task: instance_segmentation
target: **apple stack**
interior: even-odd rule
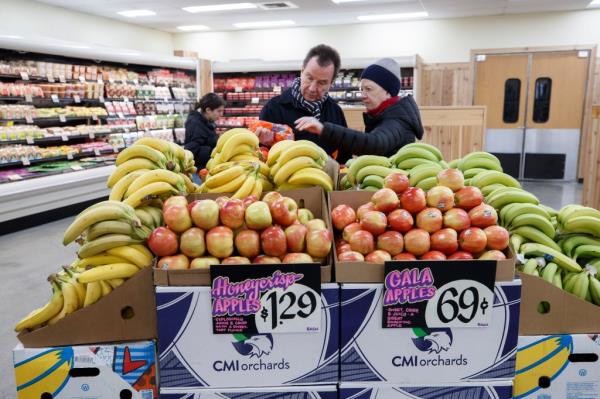
[[[334,227],[339,234],[335,242],[337,259],[344,262],[363,261],[382,264],[387,260],[407,260],[426,259],[433,260],[456,259],[480,259],[501,260],[507,258],[503,252],[509,245],[509,234],[507,230],[497,225],[498,217],[495,209],[483,203],[483,195],[477,187],[465,187],[463,174],[458,169],[444,169],[437,174],[438,185],[426,192],[419,187],[410,187],[408,177],[401,173],[392,173],[385,178],[384,187],[373,194],[370,200],[355,209],[347,204],[339,204],[332,209],[331,215]]]
[[[157,267],[165,269],[207,269],[213,264],[306,263],[319,262],[324,263],[330,252],[332,243],[332,234],[323,220],[314,218],[313,213],[308,209],[300,209],[294,199],[283,196],[278,191],[265,194],[262,201],[257,200],[256,196],[250,196],[243,199],[221,197],[196,200],[190,203],[182,196],[171,197],[164,203],[163,212],[165,225],[154,229],[148,240],[148,245],[154,254],[160,257]]]

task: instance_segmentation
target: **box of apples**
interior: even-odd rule
[[[483,202],[483,195],[477,187],[464,186],[462,173],[455,169],[448,169],[438,174],[438,185],[426,192],[416,187],[410,187],[407,176],[399,173],[391,173],[385,180],[384,187],[376,192],[362,191],[338,191],[329,193],[330,214],[335,233],[335,244],[334,259],[336,282],[373,283],[383,281],[385,261],[419,260],[442,261],[476,259],[498,261],[496,281],[512,281],[514,277],[515,259],[508,247],[509,235],[507,230],[497,225],[498,217],[495,209]]]
[[[154,274],[155,285],[165,286],[210,286],[210,265],[218,264],[303,263],[321,263],[321,279],[323,283],[331,281],[332,265],[331,249],[333,236],[325,196],[321,186],[280,192],[269,192],[264,194],[261,200],[253,196],[242,199],[229,198],[221,194],[191,194],[186,197],[171,197],[163,204],[163,216],[166,226],[159,227],[153,231],[148,240],[148,246],[159,259]]]

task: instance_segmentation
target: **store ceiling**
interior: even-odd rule
[[[336,4],[330,0],[163,0],[37,0],[42,3],[65,8],[170,32],[183,33],[176,27],[190,25],[204,25],[212,31],[239,30],[233,23],[290,20],[294,21],[294,26],[318,26],[361,23],[358,16],[404,13],[428,12],[428,19],[437,19],[476,16],[576,10],[586,9],[592,0],[362,0]],[[260,8],[198,13],[190,13],[183,10],[184,7],[234,3],[248,1],[254,4],[292,2],[297,8],[290,9],[266,10]],[[155,15],[130,18],[118,14],[117,12],[140,9],[154,11]]]

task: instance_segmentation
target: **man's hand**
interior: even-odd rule
[[[273,144],[274,140],[274,133],[269,129],[262,127],[257,127],[255,133],[259,139],[260,144],[271,147],[270,146]]]
[[[302,117],[295,121],[295,128],[300,131],[307,131],[319,135],[323,132],[323,124],[317,119],[313,117]]]

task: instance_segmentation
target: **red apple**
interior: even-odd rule
[[[196,227],[192,227],[183,233],[180,238],[180,251],[185,255],[191,258],[195,258],[204,255],[206,249],[205,244],[205,234],[203,230]]]
[[[384,180],[384,187],[387,188],[392,189],[396,194],[400,194],[406,190],[409,186],[409,180],[407,176],[401,173],[395,172],[388,175]]]
[[[189,269],[189,261],[187,257],[181,253],[177,255],[169,256],[162,257],[159,261],[157,265],[158,269],[179,270]]]
[[[464,187],[464,177],[461,171],[457,169],[444,169],[438,173],[437,178],[439,186],[444,186],[450,188],[454,192],[458,191]]]
[[[431,250],[433,251],[429,251],[420,257],[421,260],[446,260],[446,255],[443,253],[439,251]]]
[[[429,233],[434,233],[442,228],[443,218],[442,213],[439,209],[435,208],[425,208],[417,214],[416,219],[416,225],[417,227],[426,231]]]
[[[254,259],[252,263],[255,264],[277,264],[281,263],[281,260],[277,257],[268,256],[264,255],[260,255],[255,258]]]
[[[456,231],[450,228],[444,228],[432,234],[430,239],[431,241],[431,250],[443,252],[446,255],[450,255],[458,250],[458,235]]]
[[[404,209],[396,209],[388,215],[388,221],[390,228],[394,230],[399,232],[404,233],[408,231],[413,227],[414,223],[413,217],[410,212]]]
[[[254,258],[260,254],[260,237],[259,233],[253,230],[246,229],[238,232],[235,237],[235,246],[239,254],[244,257],[250,258]]]
[[[407,252],[403,252],[393,257],[393,260],[400,261],[408,261],[417,260],[417,258],[412,254]]]
[[[261,201],[256,202],[252,203],[246,208],[245,213],[245,220],[246,226],[250,229],[258,230],[262,230],[270,226],[273,222],[269,207],[266,203]]]
[[[382,234],[386,230],[387,226],[387,219],[386,215],[382,212],[376,211],[367,211],[364,215],[360,222],[361,228],[364,230],[368,231],[375,236]]]
[[[331,234],[329,230],[324,229],[322,230],[309,230],[306,236],[306,252],[314,258],[325,258],[330,252],[332,244],[332,238]]]
[[[384,264],[385,261],[391,261],[392,259],[391,255],[387,252],[383,250],[376,250],[372,252],[365,256],[364,260],[367,262],[371,263]]]
[[[341,261],[347,262],[360,261],[364,261],[364,257],[361,253],[354,251],[347,251],[338,255],[338,261],[343,262]]]
[[[282,197],[274,202],[269,206],[273,219],[274,223],[278,224],[285,227],[290,225],[297,220],[298,216],[297,212],[298,210],[298,206],[296,202],[291,198],[287,197]]]
[[[339,237],[335,239],[334,243],[336,247],[340,247],[339,246],[349,243],[347,241],[342,238],[344,237]]]
[[[362,255],[366,255],[374,250],[374,237],[369,231],[360,230],[353,233],[348,240],[350,244],[352,250],[361,253]]]
[[[164,256],[173,255],[177,253],[179,246],[177,235],[173,231],[166,227],[158,227],[151,233],[147,241],[150,249],[155,255],[160,256]]]
[[[313,219],[309,221],[304,225],[307,227],[308,231],[315,230],[320,230],[327,229],[325,222],[321,219]]]
[[[416,187],[410,187],[402,193],[400,200],[401,200],[401,207],[406,210],[413,214],[418,213],[426,207],[426,196],[425,192],[421,189]]]
[[[343,233],[342,234],[345,241],[349,242],[351,236],[354,232],[362,230],[360,223],[355,222],[348,225],[343,229]]]
[[[357,211],[356,209],[357,220],[361,221],[365,213],[371,211],[376,211],[375,206],[372,202],[368,202],[368,203],[362,205],[358,207]]]
[[[509,244],[509,233],[504,227],[493,225],[495,226],[489,226],[484,229],[486,235],[487,241],[487,249],[494,250],[499,250],[501,251],[507,248]]]
[[[219,206],[221,208],[230,198],[226,196],[220,196],[216,198],[215,201]]]
[[[282,263],[314,263],[313,258],[309,255],[305,253],[290,253],[286,254],[282,261]]]
[[[187,207],[189,205],[185,196],[172,196],[170,197],[164,201],[163,206],[163,213],[168,207],[175,206],[183,206]]]
[[[204,256],[206,257],[199,257],[192,260],[190,264],[190,269],[203,269],[208,270],[210,267],[210,265],[215,265],[220,264],[219,259],[218,259],[214,257]]]
[[[305,225],[301,224],[292,224],[285,229],[285,233],[287,245],[287,250],[291,252],[304,252],[306,247],[306,236],[308,229]]]
[[[400,201],[395,191],[391,189],[387,188],[382,188],[375,192],[371,198],[371,202],[375,205],[375,210],[382,212],[390,212],[398,208]]]
[[[222,260],[221,264],[228,264],[232,265],[233,264],[240,265],[251,264],[250,260],[246,257],[240,256],[231,256],[233,257],[228,257]]]
[[[192,220],[195,226],[207,231],[219,224],[219,206],[215,201],[208,199],[203,200],[195,201],[191,204],[191,211],[190,211]]]
[[[278,226],[272,226],[265,229],[261,234],[261,246],[265,254],[269,256],[283,256],[287,251],[287,246],[286,237],[284,232],[282,228]]]
[[[282,196],[279,192],[273,191],[267,193],[263,196],[262,201],[266,202],[269,206],[269,207],[277,200],[281,198],[282,198]]]
[[[473,253],[477,253],[481,252],[486,248],[487,240],[485,232],[481,228],[475,227],[471,227],[461,232],[459,236],[459,242],[460,248],[466,251]]]
[[[337,244],[336,247],[336,253],[339,254],[345,252],[347,252],[352,251],[351,246],[349,243],[345,243],[343,244],[338,246]]]
[[[444,227],[451,228],[459,232],[468,228],[471,226],[471,221],[468,214],[464,209],[458,208],[453,208],[444,213],[443,219],[443,223]]]
[[[444,186],[435,186],[428,191],[426,197],[428,207],[434,207],[444,212],[454,207],[454,195],[453,191],[449,188]]]
[[[234,247],[234,235],[232,230],[225,226],[217,226],[208,231],[206,235],[206,246],[209,253],[216,258],[225,258],[232,255]]]
[[[240,227],[244,224],[245,210],[244,205],[242,201],[238,199],[230,199],[223,203],[220,209],[220,220],[223,225],[232,229],[236,229]]]
[[[477,227],[484,228],[489,226],[496,225],[498,218],[496,210],[492,206],[485,204],[481,204],[469,210],[468,214],[471,220],[471,225]]]
[[[252,204],[258,201],[258,199],[256,195],[250,195],[242,200],[245,208],[246,209]]]
[[[338,230],[342,230],[348,225],[356,221],[356,214],[353,208],[347,205],[343,204],[335,207],[331,212],[331,216],[334,228]]]
[[[484,197],[479,188],[472,186],[468,186],[461,189],[455,193],[455,206],[465,210],[469,210],[479,205],[483,202]]]
[[[177,233],[182,233],[192,227],[192,220],[186,205],[172,205],[165,208],[163,212],[163,215],[165,223],[170,229]]]
[[[396,231],[386,231],[377,237],[377,248],[388,252],[391,256],[395,256],[403,251],[404,243],[402,234]]]
[[[404,242],[405,250],[416,256],[420,256],[424,254],[429,251],[430,247],[430,236],[428,232],[422,229],[414,229],[407,232],[404,236]]]
[[[462,251],[458,251],[454,253],[447,257],[448,260],[470,260],[474,259],[472,254],[470,252]]]
[[[300,208],[299,210],[298,208],[298,221],[303,224],[305,224],[309,221],[315,218],[312,212],[308,209],[304,208]]]
[[[501,251],[497,250],[489,250],[482,254],[478,259],[481,260],[497,260],[497,261],[506,259],[506,258],[505,254]]]

